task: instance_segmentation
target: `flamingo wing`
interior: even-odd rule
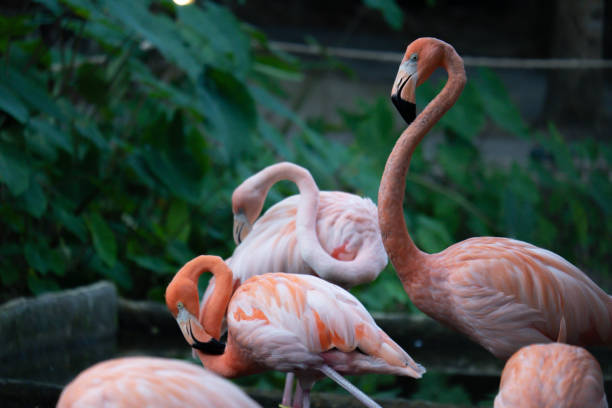
[[[470,239],[452,246],[438,255],[438,259],[444,259],[440,266],[450,271],[447,280],[448,289],[453,309],[454,321],[458,327],[498,357],[509,357],[518,347],[536,342],[551,342],[558,338],[562,317],[565,321],[568,343],[579,343],[595,336],[603,341],[612,335],[612,329],[609,315],[610,297],[578,269],[554,253],[523,242],[510,239],[486,237]]]
[[[370,356],[377,361],[378,366],[396,365],[398,375],[403,368],[403,375],[413,375],[413,371],[419,371],[418,377],[424,370],[379,328],[364,307],[347,291],[316,277],[278,273],[271,273],[251,278],[238,289],[231,300],[227,315],[229,331],[234,340],[250,353],[253,359],[269,367],[285,371],[305,370],[319,368],[323,363],[344,362],[346,369],[366,369],[364,361],[361,367],[335,355],[351,353]]]

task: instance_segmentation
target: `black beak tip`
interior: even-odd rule
[[[214,355],[220,355],[224,353],[225,349],[225,344],[213,338],[207,342],[201,342],[196,340],[192,346],[192,348],[199,350],[205,354]]]
[[[416,117],[416,104],[406,101],[400,97],[399,92],[392,95],[391,99],[393,103],[396,108],[408,125],[414,121]]]

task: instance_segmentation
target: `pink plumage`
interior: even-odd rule
[[[603,377],[600,365],[590,353],[582,348],[563,344],[538,344],[525,347],[516,352],[507,362],[502,374],[499,392],[494,401],[494,408],[572,408],[576,407],[607,408],[608,406],[604,390]]]
[[[387,373],[418,378],[426,371],[381,330],[358,300],[345,290],[317,277],[297,274],[271,273],[253,276],[236,289],[231,271],[221,258],[213,256],[199,256],[186,264],[175,276],[166,291],[166,302],[188,342],[194,349],[205,367],[226,377],[233,377],[255,373],[268,369],[295,372],[299,380],[296,394],[304,396],[304,402],[308,403],[308,393],[314,381],[324,374],[333,379],[370,407],[379,406],[337,373]],[[208,271],[214,274],[216,283],[206,306],[198,315],[197,282],[201,274]],[[218,342],[224,316],[227,322],[228,334],[226,346]],[[287,404],[288,395],[284,395],[284,404]]]
[[[234,384],[202,368],[190,363],[170,359],[146,357],[128,357],[115,359],[99,363],[80,373],[63,391],[57,404],[57,408],[139,408],[150,407],[181,408],[189,406],[197,407],[219,407],[252,408],[261,407]]]
[[[507,238],[491,237],[471,238],[456,244],[437,254],[427,254],[418,249],[409,235],[404,218],[403,203],[407,173],[412,153],[424,136],[456,101],[465,85],[466,77],[463,62],[452,46],[434,38],[419,38],[408,46],[392,89],[392,98],[405,118],[413,118],[396,143],[387,161],[380,185],[378,203],[380,228],[386,250],[406,291],[415,305],[430,316],[464,333],[500,358],[507,358],[522,346],[558,340],[580,345],[599,344],[612,344],[612,299],[581,271],[558,255],[527,243]],[[439,66],[448,71],[448,81],[440,93],[414,118],[415,89]]]

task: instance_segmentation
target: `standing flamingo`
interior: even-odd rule
[[[502,373],[499,393],[494,400],[494,408],[539,408],[543,407],[570,408],[576,407],[607,408],[608,406],[604,391],[603,376],[599,363],[588,351],[579,347],[556,343],[531,345],[523,348],[516,352],[507,362]]]
[[[612,343],[612,299],[581,271],[558,255],[527,243],[507,238],[487,237],[471,238],[453,245],[438,254],[427,254],[418,249],[408,233],[404,219],[403,206],[406,178],[411,156],[417,145],[432,127],[456,101],[464,86],[466,78],[462,60],[452,46],[434,38],[419,38],[409,45],[399,69],[391,94],[395,103],[410,122],[414,108],[416,87],[426,80],[437,67],[444,67],[448,73],[448,80],[443,89],[402,133],[388,158],[381,181],[378,198],[379,221],[383,242],[391,261],[411,300],[423,312],[469,336],[499,358],[507,358],[519,348],[529,344],[555,341],[559,336],[571,344]]]
[[[156,407],[172,408],[195,407],[212,407],[255,408],[260,407],[238,387],[232,383],[196,365],[182,361],[163,358],[141,357],[129,357],[110,360],[96,364],[79,374],[63,391],[56,408],[133,408]]]
[[[363,306],[350,293],[339,287],[314,276],[279,273],[256,275],[234,290],[232,272],[220,257],[213,256],[199,256],[186,264],[178,271],[166,290],[166,302],[187,341],[196,351],[198,356],[206,368],[225,377],[234,377],[251,374],[271,369],[295,373],[299,380],[294,405],[309,407],[309,392],[315,381],[324,373],[350,392],[368,407],[379,407],[376,403],[342,377],[338,372],[347,374],[368,373],[386,373],[420,378],[425,370],[379,328]],[[208,301],[209,305],[197,319],[198,301],[197,281],[201,274],[208,271],[214,275],[216,282],[214,290]],[[227,319],[228,333],[226,346],[219,342],[224,315]]]

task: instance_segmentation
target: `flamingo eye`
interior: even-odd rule
[[[184,307],[183,303],[179,301],[177,304],[177,309],[179,309],[179,310],[184,308]]]
[[[411,55],[410,59],[409,59],[411,63],[417,62],[418,58],[418,55],[415,53]]]

